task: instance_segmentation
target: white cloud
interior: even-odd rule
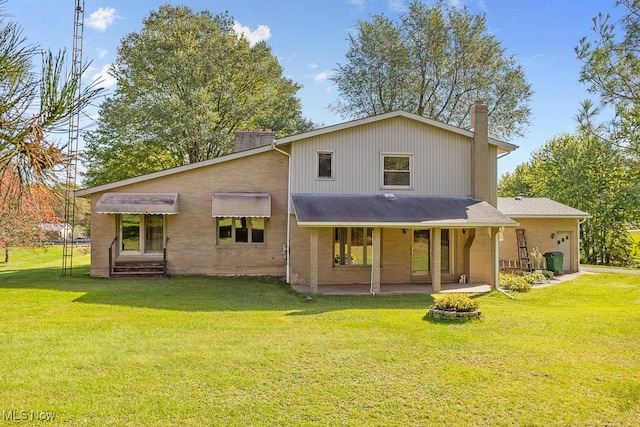
[[[318,68],[318,64],[314,63],[309,63],[308,67],[311,69],[316,69]]]
[[[115,8],[108,7],[106,8],[99,7],[96,11],[90,14],[88,19],[84,22],[90,27],[100,32],[106,31],[107,27],[111,25],[117,16],[117,13]]]
[[[331,72],[332,71],[326,70],[328,71],[325,71],[312,75],[313,80],[318,83],[324,82],[327,81],[330,76]]]
[[[409,8],[405,5],[403,0],[390,0],[389,3],[389,9],[396,12],[407,12]]]
[[[98,59],[101,59],[105,57],[108,52],[106,49],[98,49],[97,51]]]
[[[347,3],[352,5],[353,6],[354,6],[360,10],[364,10],[364,0],[347,0]]]
[[[97,82],[97,87],[107,88],[112,87],[116,85],[117,81],[113,76],[108,73],[111,68],[113,64],[108,64],[103,66],[101,70],[97,73],[92,76],[92,81]]]
[[[269,26],[264,25],[259,25],[255,31],[252,31],[249,27],[240,25],[240,23],[236,21],[233,26],[233,30],[239,35],[242,35],[248,39],[250,45],[252,46],[259,42],[267,40],[271,38],[271,34]]]

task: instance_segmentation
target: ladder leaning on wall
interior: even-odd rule
[[[518,254],[520,265],[521,270],[531,271],[531,264],[527,246],[525,234],[525,229],[516,229],[516,233],[518,248]]]

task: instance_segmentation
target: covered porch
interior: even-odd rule
[[[471,292],[486,292],[494,288],[497,282],[499,233],[506,227],[515,227],[516,223],[503,215],[487,202],[467,197],[409,196],[389,194],[358,195],[293,194],[292,199],[298,226],[308,230],[309,246],[309,276],[303,285],[308,292],[370,294],[395,293],[435,293],[463,288]],[[359,254],[366,254],[366,262],[362,264],[359,257],[354,257],[351,245],[358,245]],[[343,235],[354,236],[357,230],[357,236],[366,236],[366,243],[354,242]],[[422,261],[416,256],[418,249],[425,250]],[[360,265],[348,265],[353,257]],[[327,263],[328,259],[336,260],[332,265]],[[427,244],[419,244],[422,237]]]

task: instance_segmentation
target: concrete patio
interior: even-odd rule
[[[434,294],[432,284],[414,284],[381,284],[380,295],[417,294]],[[325,295],[370,295],[370,284],[344,284],[340,285],[319,285],[317,293]],[[441,293],[487,293],[491,291],[491,287],[486,284],[473,284],[443,283],[441,287]],[[564,274],[556,277],[546,284],[534,285],[534,289],[542,288],[573,279],[585,273],[580,272]],[[292,285],[292,289],[304,293],[311,293],[310,285]]]

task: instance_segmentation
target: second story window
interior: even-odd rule
[[[383,170],[382,185],[386,187],[411,187],[411,172],[412,154],[382,154],[382,164]]]
[[[333,179],[333,151],[317,151],[317,179]]]

